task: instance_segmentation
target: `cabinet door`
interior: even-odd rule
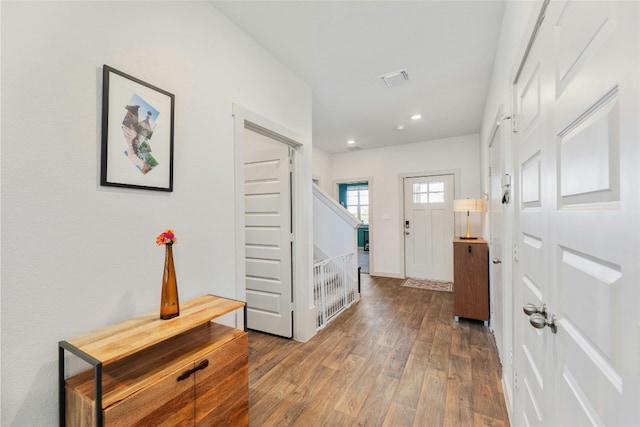
[[[484,320],[489,320],[488,281],[488,248],[486,244],[482,243],[476,243],[456,242],[454,245],[454,312],[456,316],[473,319]]]
[[[194,377],[192,376],[184,380],[178,380],[181,374],[193,368],[194,364],[190,363],[175,369],[158,381],[149,380],[150,383],[138,392],[125,398],[110,406],[104,410],[104,421],[106,426],[164,426],[193,426],[194,404]],[[130,370],[123,382],[133,377],[138,382],[141,378],[132,374],[136,370]],[[126,389],[120,391],[126,396]]]
[[[196,425],[203,426],[248,426],[248,335],[245,333],[230,342],[210,353],[204,358],[196,361],[196,366],[206,359],[210,362],[206,368],[197,372],[196,377],[195,397],[196,405]]]

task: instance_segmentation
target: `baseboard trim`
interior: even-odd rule
[[[392,278],[405,279],[404,275],[399,274],[395,273],[379,272],[370,272],[369,275],[372,276],[381,277]]]

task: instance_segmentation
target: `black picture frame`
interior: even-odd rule
[[[173,192],[174,117],[175,107],[175,95],[104,64],[103,69],[102,131],[101,167],[100,185],[107,186]]]

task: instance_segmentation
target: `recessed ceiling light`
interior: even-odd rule
[[[396,130],[400,131],[404,130],[404,125],[398,125],[396,128]]]
[[[411,116],[412,121],[413,120],[417,120],[421,119],[422,116],[419,114],[415,114]]]
[[[348,139],[347,144],[351,145],[355,144],[355,140],[349,140]]]

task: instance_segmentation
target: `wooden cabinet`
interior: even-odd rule
[[[157,313],[133,319],[60,342],[61,426],[167,426],[222,425],[237,426],[248,425],[248,334],[244,331],[211,322],[215,318],[245,306],[243,302],[207,295],[181,305],[181,316],[168,320],[160,320]],[[64,351],[68,351],[92,364],[92,369],[64,379]]]
[[[489,254],[487,242],[480,238],[471,240],[455,238],[453,243],[454,249],[454,313],[456,322],[461,317],[482,320],[488,325],[489,315]]]

